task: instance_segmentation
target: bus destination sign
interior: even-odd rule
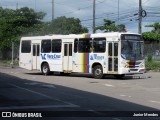
[[[142,40],[142,37],[139,35],[126,34],[122,34],[124,35],[121,35],[121,39],[124,40],[140,40],[138,41]]]

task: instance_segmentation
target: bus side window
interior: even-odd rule
[[[30,53],[31,51],[31,40],[25,40],[27,41],[22,41],[21,45],[22,43],[21,48],[21,52],[24,53]]]
[[[93,43],[93,49],[94,47],[93,52],[96,53],[104,53],[106,50],[106,38],[94,38]]]
[[[77,53],[78,49],[78,39],[75,39],[74,42],[74,53]]]
[[[45,39],[47,40],[42,40],[41,52],[44,53],[50,53],[51,51],[51,40],[49,39]]]
[[[90,50],[92,47],[92,39],[89,39],[85,38],[83,39],[79,39],[78,50],[79,53],[86,53],[90,52]]]
[[[54,39],[56,40],[52,40],[52,52],[55,53],[60,53],[61,52],[62,40],[60,39]]]
[[[109,43],[108,51],[108,55],[111,56],[112,56],[112,43]]]

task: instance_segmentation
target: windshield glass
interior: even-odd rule
[[[123,59],[125,59],[129,60],[130,59],[139,60],[143,59],[143,52],[144,46],[142,45],[144,45],[143,41],[128,40],[124,40],[122,41],[121,54]]]

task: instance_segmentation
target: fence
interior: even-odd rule
[[[160,41],[145,41],[144,49],[144,53],[146,60],[149,53],[150,55],[151,53],[153,61],[160,61]]]

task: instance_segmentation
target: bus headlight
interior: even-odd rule
[[[142,62],[139,67],[142,68],[146,67],[145,66],[144,62],[143,64]]]
[[[129,68],[129,64],[125,61],[122,61],[121,64],[122,67]]]

